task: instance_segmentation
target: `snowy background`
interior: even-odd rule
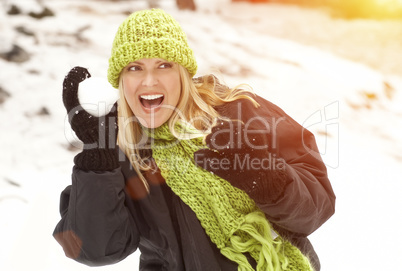
[[[160,5],[181,23],[196,54],[199,66],[198,75],[219,71],[226,83],[232,86],[247,82],[256,92],[282,107],[285,111],[315,134],[323,158],[328,167],[330,178],[337,197],[336,214],[310,237],[321,260],[323,271],[402,270],[401,244],[402,210],[402,21],[345,20],[332,18],[325,11],[273,4],[232,3],[228,1],[196,0],[199,9],[195,12],[177,10],[173,1],[159,0]],[[0,4],[0,215],[0,271],[36,270],[87,270],[91,269],[65,257],[62,249],[52,237],[52,232],[59,219],[58,208],[60,192],[71,182],[72,158],[80,151],[68,124],[61,97],[61,84],[66,73],[76,65],[87,67],[94,76],[106,76],[107,63],[113,38],[118,26],[130,12],[148,7],[146,1],[72,1],[52,0],[42,1],[55,15],[36,20],[29,13],[41,13],[44,9],[36,1],[22,0],[2,0]],[[138,270],[138,253],[115,265],[97,268],[91,270]],[[26,51],[14,54],[14,61],[4,60],[15,44]],[[6,13],[13,2],[20,8],[21,14],[11,16]]]

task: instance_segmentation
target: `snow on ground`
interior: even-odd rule
[[[218,70],[225,81],[232,86],[246,82],[259,94],[274,102],[316,135],[321,154],[328,167],[329,173],[337,198],[336,214],[310,237],[321,259],[323,271],[355,270],[397,270],[402,264],[399,245],[402,241],[401,229],[402,185],[400,178],[402,174],[402,106],[402,77],[398,59],[402,56],[402,47],[398,38],[402,30],[402,22],[348,21],[330,18],[326,13],[291,6],[238,3],[230,5],[228,1],[197,1],[200,10],[196,12],[176,11],[173,1],[161,0],[160,4],[181,23],[195,52],[199,65],[199,74]],[[3,9],[0,13],[0,54],[16,43],[29,52],[31,60],[18,64],[0,60],[0,88],[11,95],[0,106],[1,139],[0,174],[0,270],[90,270],[67,258],[51,234],[59,219],[58,206],[60,192],[70,183],[72,160],[78,149],[69,147],[70,143],[77,145],[66,121],[66,113],[61,100],[61,84],[65,74],[76,65],[87,67],[94,76],[106,76],[107,63],[113,38],[118,26],[128,13],[147,7],[146,1],[67,1],[53,0],[43,1],[57,15],[39,20],[27,17],[28,10],[39,10],[35,1],[2,1],[3,7],[12,2],[25,4],[24,15],[8,16]],[[138,253],[116,265],[101,267],[96,270],[135,270],[138,266]],[[15,32],[16,26],[23,26],[35,34],[31,36]]]

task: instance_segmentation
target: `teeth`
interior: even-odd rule
[[[159,94],[160,95],[156,94],[158,95],[141,95],[140,98],[147,100],[152,100],[157,99],[163,97],[163,95]]]

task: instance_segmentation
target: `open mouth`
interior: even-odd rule
[[[164,99],[164,95],[160,94],[155,94],[151,95],[140,95],[140,101],[144,108],[151,109],[159,107],[162,103]]]

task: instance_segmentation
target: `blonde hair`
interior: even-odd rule
[[[185,138],[174,129],[175,125],[179,120],[190,125],[199,131],[198,136],[205,136],[210,132],[212,127],[216,124],[217,119],[221,117],[214,107],[233,101],[240,99],[249,99],[257,108],[258,104],[249,94],[253,91],[247,86],[248,89],[242,89],[247,85],[240,85],[235,88],[231,89],[219,83],[218,79],[213,75],[207,75],[193,80],[187,69],[178,64],[181,83],[181,95],[176,107],[168,121],[168,126],[170,131],[177,139]],[[144,133],[142,128],[125,99],[122,76],[119,77],[119,88],[120,98],[118,108],[118,123],[119,127],[118,138],[118,142],[119,146],[129,159],[131,164],[146,188],[149,192],[149,186],[142,172],[154,169],[146,162],[150,157],[145,156],[143,150],[149,149],[148,140],[148,136]],[[188,138],[194,137],[194,134],[190,135],[184,135]]]

